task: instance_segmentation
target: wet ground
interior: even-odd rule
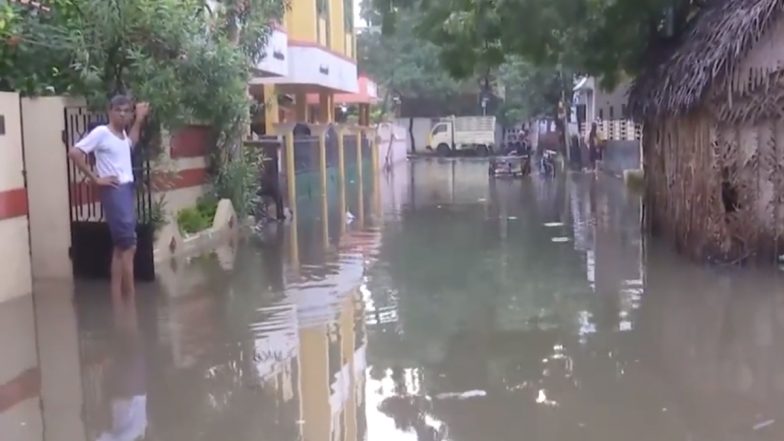
[[[237,239],[214,254],[162,267],[158,285],[141,287],[136,303],[111,304],[104,284],[38,284],[35,297],[0,305],[0,437],[2,441],[162,440],[379,441],[644,440],[723,441],[784,439],[784,292],[775,271],[702,267],[688,263],[650,240],[643,245],[639,231],[640,202],[615,179],[578,174],[552,179],[489,181],[482,162],[421,160],[380,181],[350,182],[343,202],[302,207],[299,226],[259,232],[247,240]]]

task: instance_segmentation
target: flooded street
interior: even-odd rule
[[[111,304],[106,284],[79,282],[75,288],[39,283],[34,297],[0,305],[0,378],[12,380],[0,386],[0,441],[220,441],[443,441],[578,441],[747,441],[784,439],[784,292],[776,271],[696,266],[649,241],[644,244],[640,233],[641,203],[615,178],[585,174],[518,180],[489,180],[484,162],[421,160],[381,181],[350,182],[342,203],[316,201],[301,208],[298,226],[264,230],[203,257],[165,266],[158,284],[140,287],[136,304]]]

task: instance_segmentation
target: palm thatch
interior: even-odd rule
[[[665,116],[681,116],[692,110],[705,99],[707,92],[711,89],[723,89],[732,79],[732,74],[748,53],[784,11],[784,0],[710,0],[695,20],[691,28],[673,48],[663,57],[664,61],[659,63],[640,74],[630,90],[629,101],[631,111],[638,119],[649,120]]]

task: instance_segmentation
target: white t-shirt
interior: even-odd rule
[[[92,130],[88,135],[76,143],[75,147],[86,154],[94,153],[96,158],[96,170],[99,178],[115,176],[121,184],[129,183],[134,181],[131,156],[131,141],[127,134],[123,131],[123,140],[116,135],[105,125],[101,125]]]

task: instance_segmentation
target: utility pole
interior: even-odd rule
[[[572,163],[570,143],[569,144],[568,121],[568,112],[566,108],[566,102],[565,97],[563,71],[559,67],[559,86],[561,90],[561,99],[559,105],[558,117],[562,120],[563,133],[567,162],[567,167],[571,167]]]
[[[485,116],[487,115],[487,107],[490,97],[491,92],[491,88],[489,82],[488,74],[486,74],[483,80],[483,83],[481,87],[480,94],[480,104],[482,108],[482,115]]]

